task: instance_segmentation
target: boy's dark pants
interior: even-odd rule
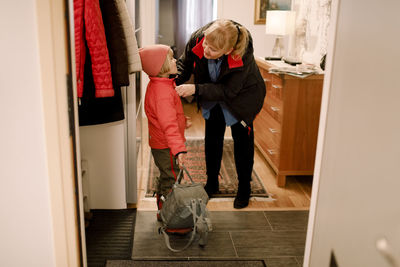
[[[211,111],[209,119],[205,120],[205,151],[207,171],[207,185],[212,188],[219,188],[218,175],[220,171],[223,149],[224,134],[226,127],[225,120],[220,105],[217,104]],[[231,126],[232,135],[234,142],[234,156],[237,174],[239,183],[238,188],[238,197],[249,198],[251,189],[250,186],[251,177],[254,161],[254,138],[253,125],[248,125],[251,129],[249,134],[249,130],[238,122]]]
[[[157,194],[166,196],[170,191],[174,183],[179,172],[179,167],[174,157],[170,151],[170,149],[151,149],[152,154],[156,165],[160,172],[160,176],[156,178],[156,192]]]

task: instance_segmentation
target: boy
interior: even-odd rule
[[[173,57],[173,52],[167,45],[152,45],[139,49],[143,71],[149,76],[150,81],[147,87],[145,98],[145,112],[148,119],[149,135],[149,143],[156,166],[160,169],[160,176],[156,182],[157,205],[159,211],[162,206],[162,196],[166,196],[170,191],[174,183],[179,172],[179,168],[184,164],[187,151],[185,145],[184,129],[190,127],[190,122],[189,118],[184,116],[183,108],[180,98],[176,92],[174,79],[169,79],[170,75],[176,75],[177,72],[176,61]],[[158,211],[156,219],[160,220],[160,216]]]

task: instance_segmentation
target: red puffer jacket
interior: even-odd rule
[[[102,17],[98,0],[74,0],[75,45],[76,63],[78,97],[82,97],[84,81],[84,66],[86,53],[85,52],[85,39],[89,49],[92,63],[92,71],[96,90],[95,95],[97,97],[110,97],[114,95],[114,91],[112,83],[111,68]]]
[[[186,124],[186,118],[185,118],[181,101],[175,90],[175,85],[173,79],[154,77],[149,77],[150,81],[147,87],[145,98],[145,111],[148,119],[149,135],[149,144],[151,148],[160,149],[170,148],[172,154],[175,155],[180,152],[186,152],[184,132]]]

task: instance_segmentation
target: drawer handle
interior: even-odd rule
[[[273,155],[277,153],[275,151],[271,149],[267,149],[267,152],[271,155]]]
[[[272,87],[278,89],[282,88],[282,86],[272,84]]]
[[[268,128],[271,133],[276,133],[279,131],[277,130],[272,128]]]
[[[272,106],[271,105],[270,109],[275,112],[279,111],[280,109],[276,107]]]
[[[264,78],[264,80],[263,78],[264,82],[270,82],[270,79]]]

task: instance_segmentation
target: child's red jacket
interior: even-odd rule
[[[82,97],[84,88],[84,69],[86,54],[86,45],[88,46],[92,63],[92,71],[95,88],[95,97],[109,97],[114,96],[114,91],[112,82],[111,67],[102,17],[98,0],[74,0],[74,27],[76,63],[77,85],[77,93],[78,97]]]
[[[144,107],[148,119],[149,135],[149,144],[151,148],[160,149],[169,148],[174,156],[180,152],[186,152],[184,132],[186,124],[186,119],[184,115],[182,104],[180,98],[175,90],[175,84],[173,79],[154,77],[149,77],[150,81],[147,87],[145,98],[145,103]]]

